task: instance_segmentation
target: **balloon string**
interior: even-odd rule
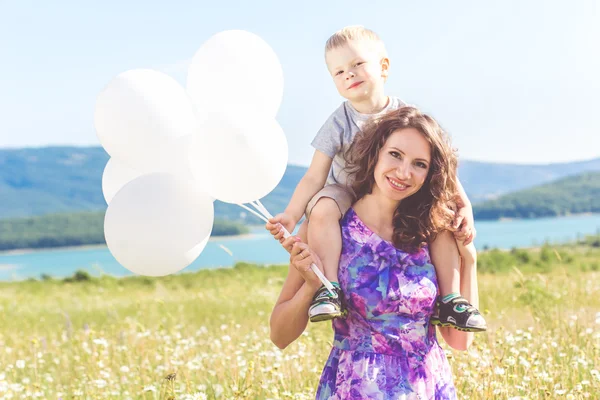
[[[263,214],[264,215],[269,218],[273,218],[273,217],[260,201],[260,200],[255,201],[257,202],[252,202],[251,204],[262,212]]]
[[[339,296],[335,292],[333,286],[327,278],[323,274],[313,262],[310,267],[330,293],[335,299]],[[269,218],[273,218],[273,217],[266,208],[259,200],[255,200],[257,201],[248,203],[257,209],[256,210],[266,217]],[[244,208],[256,215],[265,222],[269,222],[265,218],[260,216],[255,212],[242,204],[237,204]],[[286,230],[288,229],[283,228],[284,232],[284,238],[287,238],[292,235]]]
[[[268,220],[262,215],[252,209],[248,207],[243,204],[239,204],[239,202],[237,205],[243,208],[253,214],[266,223],[268,223]]]

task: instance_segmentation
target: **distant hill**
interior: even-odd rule
[[[89,210],[100,211],[106,208],[101,189],[101,178],[104,167],[109,157],[101,147],[46,147],[42,148],[0,149],[0,218],[40,215],[51,213],[72,212]],[[600,158],[589,161],[542,165],[521,165],[488,163],[463,160],[460,165],[459,176],[471,200],[475,203],[507,193],[541,184],[569,175],[577,174],[587,171],[600,171]],[[264,199],[263,204],[274,214],[283,211],[297,184],[307,168],[290,165],[278,187]],[[242,209],[234,205],[215,202],[216,216],[229,219],[240,219]]]
[[[496,199],[474,205],[475,219],[523,218],[546,217],[560,216],[569,214],[588,213],[600,213],[600,172],[589,172],[578,175],[572,176],[531,188],[504,195]]]
[[[102,173],[109,156],[101,147],[80,148],[72,147],[46,147],[48,148],[0,149],[0,218],[37,215],[59,212],[68,212],[88,210],[101,210],[106,208],[102,193],[101,184]]]
[[[101,187],[102,174],[109,157],[101,147],[45,147],[47,148],[0,149],[0,218],[20,217],[69,212],[106,210],[106,206]],[[263,200],[264,205],[275,214],[283,210],[307,168],[289,165],[278,187]],[[215,201],[215,216],[230,219],[239,219],[244,210],[237,206]],[[250,221],[259,222],[255,217],[250,217]]]
[[[600,157],[592,160],[575,162],[531,165],[492,163],[464,160],[460,161],[459,172],[460,179],[473,203],[478,203],[482,201],[496,198],[501,195],[553,181],[567,176],[576,175],[589,171],[600,171]]]

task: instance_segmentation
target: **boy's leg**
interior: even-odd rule
[[[309,309],[309,318],[311,322],[327,321],[343,315],[344,311],[341,290],[338,283],[337,271],[342,245],[340,224],[341,213],[337,204],[332,198],[321,197],[312,208],[308,225],[308,243],[321,260],[325,276],[332,284],[337,297],[333,297],[324,285],[317,292]]]
[[[450,326],[461,330],[477,332],[486,330],[486,324],[484,319],[476,308],[471,305],[467,300],[460,295],[461,261],[456,242],[453,236],[446,231],[435,238],[430,247],[432,251],[431,257],[436,271],[440,292],[440,296],[437,305],[438,308],[431,320],[432,324],[437,325]]]
[[[339,222],[341,218],[341,213],[336,201],[330,198],[323,197],[316,203],[311,212],[308,227],[308,244],[312,248],[322,261],[324,270],[324,274],[329,281],[334,282],[338,282],[338,266],[342,248],[341,232]]]
[[[323,285],[318,291],[309,310],[309,315],[311,322],[327,320],[344,315],[345,311],[342,291],[338,282],[338,266],[342,249],[342,241],[340,223],[340,219],[351,206],[354,200],[354,195],[350,188],[343,185],[335,184],[327,186],[314,197],[307,207],[308,229],[308,243],[322,261],[325,276],[332,284],[337,297],[333,297],[329,291]]]
[[[300,238],[302,242],[308,244],[308,220],[303,220],[305,221],[301,224],[296,236]]]
[[[457,263],[451,263],[452,268],[446,268],[446,265],[441,266],[438,262],[434,264],[436,272],[440,294],[442,298],[455,294],[460,294],[460,269],[461,265],[458,261]],[[441,253],[442,257],[454,257],[458,256],[458,251],[454,242],[448,243],[446,235],[438,235],[432,243],[431,247],[434,248]]]

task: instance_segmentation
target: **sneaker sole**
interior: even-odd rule
[[[449,323],[443,323],[440,321],[431,321],[431,324],[434,325],[444,327],[449,327],[465,332],[471,332],[475,333],[479,332],[483,332],[487,330],[487,327],[483,328],[467,327],[459,327],[453,324]]]
[[[320,314],[313,316],[309,318],[311,322],[318,322],[330,320],[334,319],[338,317],[341,317],[343,313],[341,312],[337,312],[339,313],[324,314]]]

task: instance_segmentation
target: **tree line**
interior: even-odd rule
[[[8,250],[26,248],[46,248],[101,244],[105,244],[103,225],[104,225],[104,211],[98,212],[84,212],[56,214],[19,218],[0,219],[0,250]],[[215,219],[212,236],[238,235],[248,232],[248,228],[239,223],[222,219]]]

